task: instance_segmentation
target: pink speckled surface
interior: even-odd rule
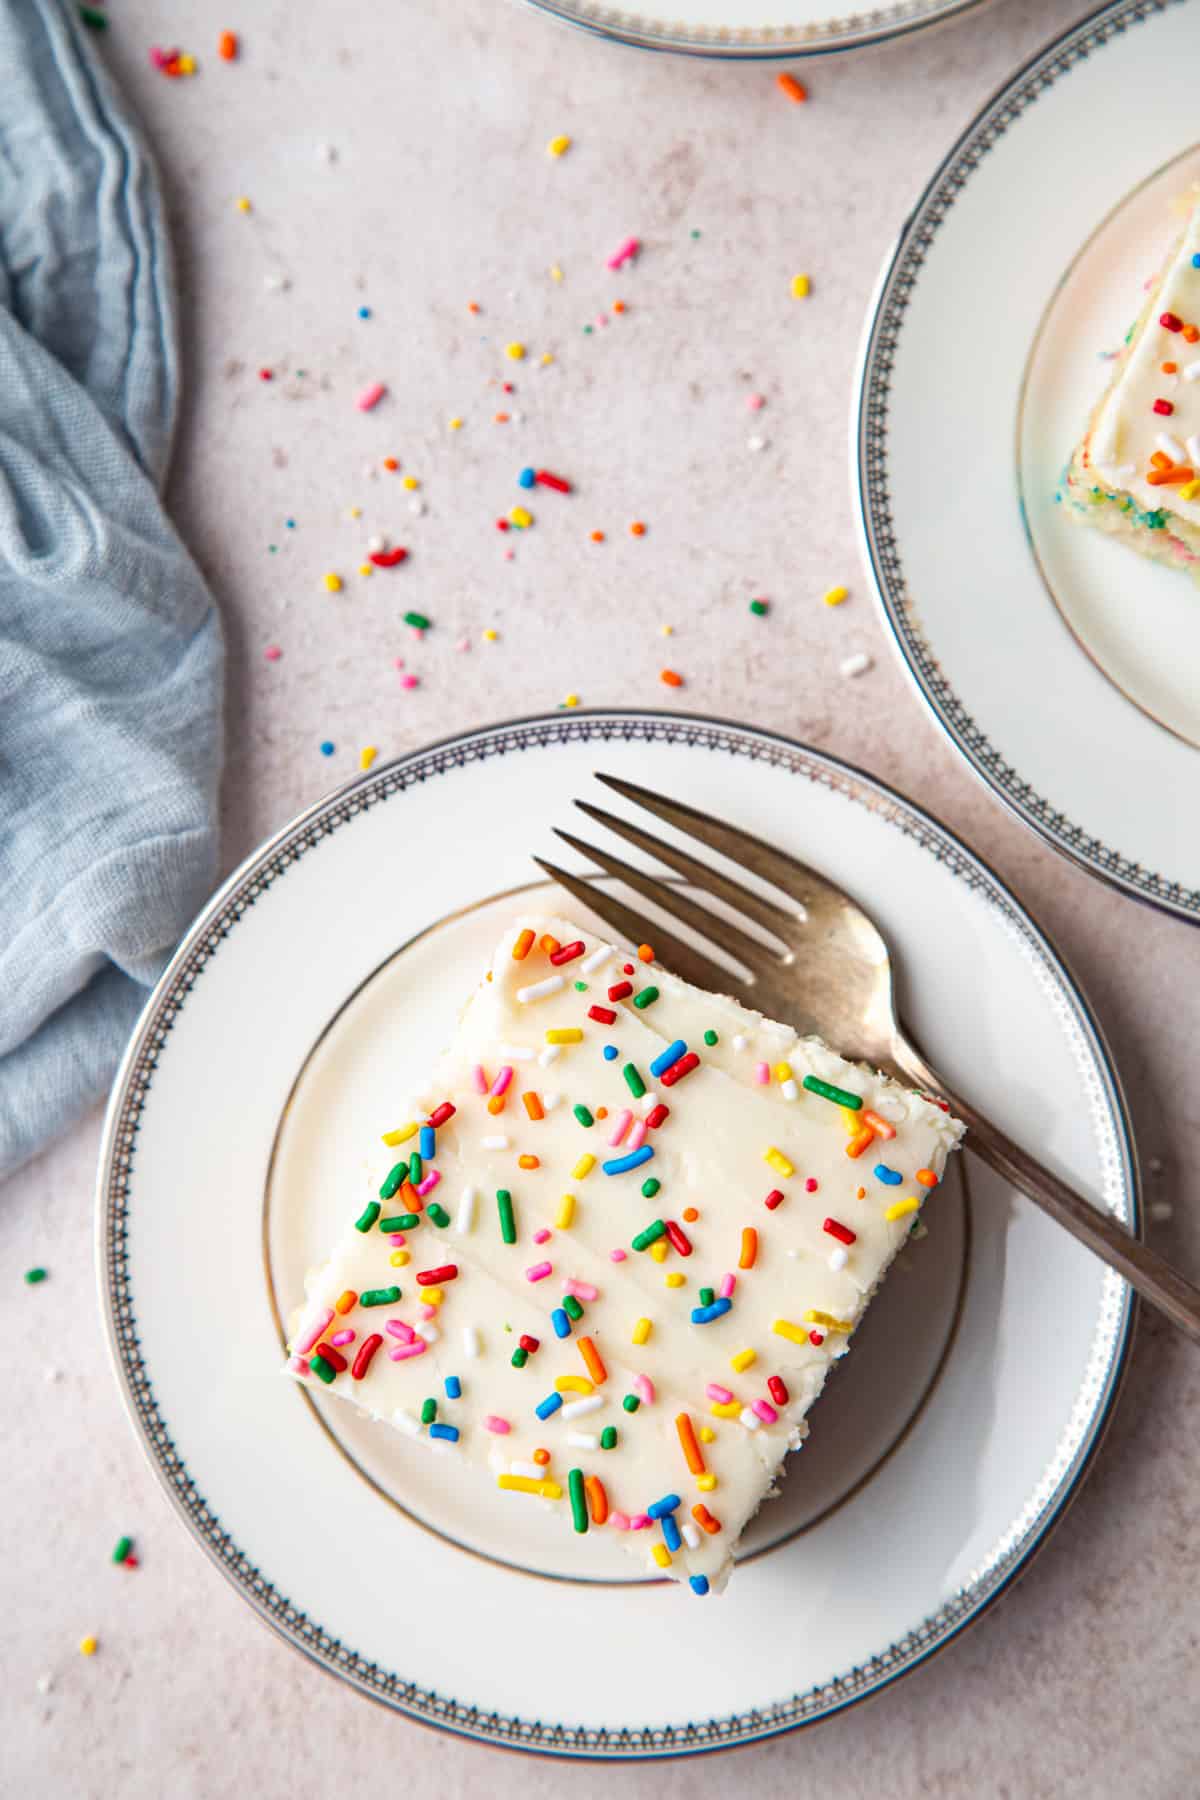
[[[883,253],[935,162],[988,93],[1082,5],[1010,0],[898,45],[812,65],[807,108],[781,100],[771,71],[639,56],[557,28],[500,0],[300,8],[247,0],[223,21],[197,0],[122,0],[103,46],[158,146],[172,198],[186,302],[189,395],[172,490],[177,517],[218,592],[230,644],[226,865],[354,767],[362,744],[389,755],[472,723],[554,706],[571,690],[585,702],[669,704],[754,720],[836,750],[912,793],[990,859],[1059,943],[1094,1001],[1128,1087],[1148,1177],[1154,1242],[1194,1272],[1200,1265],[1195,1166],[1199,937],[1103,888],[1055,858],[973,782],[916,707],[871,612],[853,546],[845,457],[850,380],[864,306]],[[1144,1323],[1110,1439],[1083,1493],[1025,1581],[947,1653],[872,1703],[803,1735],[701,1763],[572,1771],[437,1738],[356,1698],[284,1648],[256,1622],[170,1516],[123,1419],[103,1350],[91,1262],[90,1191],[100,1121],[93,1117],[11,1184],[0,1206],[10,1377],[4,1420],[6,1675],[0,1707],[5,1792],[69,1796],[363,1795],[402,1784],[442,1797],[558,1794],[761,1795],[1083,1797],[1181,1795],[1194,1791],[1200,1574],[1194,1506],[1200,1358],[1163,1326]],[[506,564],[492,518],[520,500],[513,475],[527,461],[565,470],[581,493],[534,500],[537,523]],[[405,569],[357,578],[365,533],[378,528],[413,546]],[[146,46],[169,38],[203,60],[195,81],[169,84],[146,66]],[[422,480],[419,518],[392,474],[366,479],[362,465],[392,451]],[[610,277],[602,257],[632,231],[646,244],[638,266]],[[227,69],[214,55],[222,23],[245,34],[245,60]],[[113,1570],[108,1549],[124,1530],[137,1534],[142,1568]],[[391,390],[375,414],[359,414],[352,399],[373,378]],[[397,623],[406,605],[437,622],[423,645]],[[861,648],[876,664],[857,682],[839,678],[839,662]],[[631,310],[585,338],[581,326],[620,297]],[[19,1274],[35,1261],[52,1271],[42,1289],[24,1289]],[[674,696],[656,678],[667,661],[687,678]],[[49,1353],[67,1372],[46,1386],[35,1371]],[[836,612],[819,603],[834,581],[852,590]],[[543,152],[558,131],[575,140],[559,163]],[[789,298],[797,270],[813,276],[811,300]],[[774,602],[765,622],[746,612],[755,592]],[[102,1639],[90,1662],[74,1649],[86,1630]],[[500,353],[515,338],[530,348],[520,365]],[[401,690],[397,654],[422,682]],[[525,422],[490,423],[501,402]],[[70,1349],[48,1349],[65,1320]]]

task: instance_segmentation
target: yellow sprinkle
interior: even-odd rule
[[[649,1247],[649,1253],[654,1260],[661,1264],[668,1254],[669,1246],[667,1239],[663,1238],[655,1241]]]
[[[514,341],[508,344],[505,351],[506,356],[510,359],[516,361],[523,359],[526,353],[525,347],[522,343]]]
[[[573,708],[579,706],[579,695],[576,693],[570,693],[564,698],[563,705],[569,708]]]
[[[545,1040],[547,1044],[569,1044],[581,1042],[584,1034],[580,1028],[556,1028],[547,1030],[545,1034]]]
[[[555,1229],[564,1230],[569,1228],[573,1221],[576,1201],[573,1193],[565,1193],[561,1198],[555,1220]]]
[[[588,1152],[580,1157],[572,1171],[572,1179],[579,1181],[585,1179],[595,1165],[596,1158]]]
[[[575,1375],[566,1375],[556,1378],[555,1385],[556,1391],[577,1393],[583,1395],[589,1395],[594,1392],[594,1384],[586,1377]]]
[[[239,211],[244,214],[249,214],[252,210],[252,203],[248,197],[243,196],[238,198],[236,204]]]
[[[391,1265],[395,1267],[402,1267],[407,1265],[410,1260],[410,1256],[409,1252],[403,1249],[399,1249],[392,1252],[389,1259]]]
[[[808,296],[810,291],[810,278],[805,274],[799,274],[793,277],[791,285],[791,293],[793,298],[804,298]]]
[[[547,366],[553,363],[555,359],[552,354],[548,352],[544,352],[540,359],[541,366]]]
[[[558,1483],[550,1480],[538,1480],[510,1474],[502,1474],[497,1477],[497,1484],[501,1489],[535,1495],[551,1499],[561,1499],[562,1489]]]
[[[736,1418],[741,1410],[741,1404],[736,1401],[721,1403],[715,1401],[710,1403],[710,1414],[722,1418]]]
[[[351,519],[356,519],[362,516],[362,509],[356,506],[352,506],[348,510],[347,516]]]
[[[849,590],[844,586],[834,586],[825,592],[823,597],[825,606],[833,607],[838,606],[847,599]]]
[[[780,1062],[775,1067],[774,1072],[777,1080],[781,1085],[793,1078],[791,1067],[787,1062]]]
[[[378,750],[376,746],[366,746],[360,751],[359,764],[361,770],[368,770],[377,758]]]
[[[78,1646],[80,1653],[86,1656],[92,1656],[96,1651],[98,1647],[98,1642],[95,1636],[89,1634],[81,1639]]]
[[[533,522],[533,516],[525,507],[515,506],[511,510],[509,516],[511,522],[520,529],[528,528]]]
[[[697,1477],[696,1482],[697,1489],[702,1492],[713,1492],[717,1486],[717,1477],[710,1472],[706,1473]],[[704,1441],[712,1441],[715,1437],[715,1433],[708,1427],[702,1427],[700,1434]]]
[[[752,1348],[747,1348],[734,1355],[730,1360],[730,1365],[736,1373],[740,1373],[753,1364],[757,1359],[757,1352]]]
[[[804,1315],[805,1321],[811,1325],[816,1325],[824,1328],[828,1331],[835,1331],[849,1335],[853,1329],[852,1322],[839,1319],[825,1312],[815,1309],[807,1309]],[[775,1329],[778,1330],[781,1322],[777,1322]]]
[[[358,572],[360,576],[368,578],[372,576],[373,572],[373,568],[371,564],[367,563],[363,563],[358,566]]]
[[[763,1154],[763,1159],[783,1177],[791,1177],[794,1173],[794,1167],[786,1157],[775,1147],[771,1145]]]
[[[899,1199],[885,1209],[884,1219],[890,1223],[919,1210],[920,1201],[914,1197],[910,1196]]]
[[[180,75],[191,75],[195,73],[197,66],[195,58],[189,53],[181,53],[176,60],[176,66]]]
[[[449,428],[454,431],[461,429],[463,424],[463,419],[459,416],[452,416],[449,421]]]
[[[1193,480],[1181,486],[1179,492],[1179,497],[1186,501],[1190,501],[1200,496],[1200,480]]]
[[[489,642],[497,642],[499,634],[494,628],[488,628],[482,633],[484,641]]]
[[[686,1277],[681,1273],[677,1271],[673,1271],[666,1274],[664,1278],[666,1285],[671,1288],[678,1288],[684,1285],[686,1281]]]
[[[662,1568],[668,1568],[671,1563],[671,1556],[664,1543],[657,1542],[652,1545],[652,1554],[657,1565]]]
[[[662,624],[660,627],[660,634],[665,637],[673,636],[673,626],[669,624]]]
[[[343,584],[341,577],[335,573],[330,572],[325,575],[324,580],[324,585],[327,590],[331,592],[336,592],[341,591]]]
[[[547,146],[547,153],[555,158],[560,157],[570,148],[572,141],[570,137],[565,135],[557,135],[550,140]]]
[[[651,1322],[648,1318],[642,1317],[636,1321],[632,1335],[632,1342],[636,1345],[644,1345],[650,1337],[652,1327]]]
[[[801,1327],[783,1319],[777,1319],[772,1326],[774,1333],[796,1344],[804,1344],[808,1342],[808,1333]]]
[[[407,475],[402,478],[402,484],[406,490],[412,491],[420,487],[419,479],[411,475]]]
[[[435,1307],[440,1306],[444,1299],[444,1290],[439,1287],[422,1287],[418,1298],[425,1304]]]
[[[551,277],[556,283],[560,283],[563,279],[563,273],[560,267],[556,264],[551,266],[549,273]]]
[[[857,1111],[847,1107],[838,1107],[839,1112],[848,1135],[857,1135],[863,1128]]]
[[[716,1433],[710,1426],[705,1425],[701,1425],[698,1430],[697,1434],[700,1440],[705,1443],[710,1443],[715,1441]]]
[[[386,1146],[395,1147],[407,1141],[417,1134],[419,1127],[418,1123],[414,1121],[383,1135],[382,1141]]]

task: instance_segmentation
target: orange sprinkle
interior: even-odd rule
[[[865,1188],[860,1186],[856,1190],[856,1198],[863,1199],[866,1197],[866,1192]]]
[[[591,1338],[584,1336],[577,1340],[579,1350],[591,1378],[596,1385],[602,1385],[607,1379],[607,1370]]]
[[[722,1529],[720,1523],[703,1503],[698,1502],[692,1506],[692,1517],[708,1535],[713,1535],[717,1533]]]
[[[931,1189],[938,1185],[938,1178],[932,1170],[924,1168],[916,1171],[915,1180],[924,1187]]]
[[[591,541],[598,543],[604,541],[605,535],[603,531],[595,530],[590,533]]]
[[[861,1115],[864,1125],[871,1128],[877,1136],[886,1141],[895,1138],[896,1134],[895,1127],[872,1110],[864,1109]]]
[[[519,1156],[518,1161],[519,1167],[525,1170],[530,1170],[537,1169],[540,1165],[540,1160],[536,1155],[527,1153]]]
[[[645,535],[646,527],[644,523],[640,521],[636,521],[630,524],[630,534],[637,536]]]
[[[513,946],[512,953],[512,959],[518,961],[524,960],[533,946],[535,939],[535,934],[532,929],[526,928],[520,932]]]
[[[690,1416],[685,1411],[676,1416],[675,1423],[680,1443],[690,1472],[697,1475],[705,1473],[706,1467]]]
[[[596,1109],[595,1116],[596,1120],[602,1120],[608,1117],[608,1108],[601,1106]]]
[[[589,1475],[585,1477],[584,1486],[589,1505],[592,1523],[599,1526],[605,1523],[608,1517],[609,1509],[606,1491],[600,1478],[594,1475]]]
[[[869,1146],[874,1141],[875,1133],[871,1127],[867,1126],[853,1135],[847,1142],[845,1148],[847,1156],[856,1160]]]
[[[344,1290],[335,1303],[335,1310],[338,1314],[343,1315],[350,1311],[357,1304],[358,1296],[354,1290]]]
[[[681,1217],[685,1222],[690,1223],[695,1222],[699,1215],[696,1208],[690,1206],[683,1209]]]
[[[1178,370],[1178,366],[1176,362],[1172,361],[1165,361],[1160,365],[1162,374],[1175,374]]]
[[[238,52],[238,37],[234,32],[225,31],[220,34],[218,41],[218,54],[223,60],[231,61],[236,59]]]
[[[399,461],[394,457],[390,456],[383,459],[383,467],[389,471],[396,471],[399,467]]]
[[[648,944],[643,944],[638,946],[637,953],[639,960],[648,964],[653,962],[654,958],[654,952],[652,947]]]
[[[626,310],[626,304],[619,300],[612,303],[611,309],[614,314],[623,314]]]
[[[494,423],[504,423],[509,421],[509,413],[501,411],[494,414]]]
[[[480,308],[477,302],[472,301],[467,303],[467,311],[473,315],[478,315]]]
[[[752,1227],[744,1227],[741,1233],[741,1242],[738,1267],[742,1269],[748,1269],[753,1267],[756,1259],[758,1242],[756,1229]]]
[[[1185,341],[1191,344],[1200,340],[1200,330],[1195,325],[1189,324],[1185,324],[1182,331],[1182,335]]]
[[[792,74],[784,72],[777,75],[777,86],[793,103],[803,103],[808,99],[807,89]]]
[[[1188,465],[1176,465],[1166,469],[1155,469],[1148,472],[1146,478],[1149,485],[1181,485],[1195,479],[1194,470]]]
[[[530,1091],[524,1093],[522,1097],[525,1109],[530,1120],[537,1121],[544,1118],[544,1109],[539,1097],[535,1092]]]
[[[536,1463],[543,1467],[549,1464],[551,1458],[549,1450],[542,1448],[535,1448],[532,1455],[532,1460]]]
[[[669,669],[663,669],[660,673],[660,680],[665,684],[677,688],[683,686],[683,677],[676,671]]]
[[[1152,467],[1160,470],[1169,468],[1171,465],[1171,458],[1161,451],[1157,451],[1150,457]]]
[[[550,934],[544,934],[539,941],[539,948],[548,956],[556,953],[561,947],[559,941]]]
[[[487,1103],[487,1109],[491,1115],[497,1116],[505,1109],[506,1097],[504,1094],[490,1096]]]

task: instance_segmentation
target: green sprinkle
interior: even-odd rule
[[[25,1282],[30,1285],[37,1285],[47,1279],[47,1270],[43,1267],[37,1266],[26,1270],[24,1277]]]
[[[812,1075],[805,1075],[802,1086],[807,1090],[841,1106],[854,1110],[860,1109],[863,1103],[861,1096],[849,1092]]]
[[[437,1400],[431,1397],[424,1400],[422,1404],[420,1416],[422,1423],[427,1425],[434,1422],[437,1417]]]
[[[640,1400],[637,1395],[630,1393],[624,1396],[622,1403],[623,1408],[626,1412],[631,1414],[636,1412],[640,1405]]]
[[[112,1553],[112,1561],[117,1564],[125,1563],[133,1548],[132,1539],[128,1536],[121,1536],[118,1541]]]
[[[408,1165],[406,1159],[395,1164],[389,1172],[379,1190],[380,1198],[386,1200],[392,1198],[403,1184],[408,1174]]]
[[[699,1303],[701,1307],[707,1307],[712,1305],[715,1299],[715,1291],[710,1287],[705,1286],[699,1290]]]
[[[504,1243],[511,1245],[516,1243],[517,1237],[511,1194],[507,1189],[500,1189],[496,1194],[501,1232]]]
[[[513,1351],[511,1359],[511,1365],[516,1368],[520,1369],[526,1365],[528,1358],[528,1353],[522,1346],[518,1345]]]
[[[399,1286],[393,1285],[384,1288],[362,1291],[359,1296],[359,1306],[370,1307],[395,1304],[401,1297],[401,1290]]]
[[[380,1220],[379,1225],[381,1231],[385,1233],[406,1232],[416,1229],[421,1222],[420,1215],[415,1213],[404,1213],[393,1217]]]
[[[563,1296],[562,1301],[563,1309],[573,1321],[578,1322],[583,1316],[584,1308],[575,1296],[568,1294]]]
[[[601,1448],[605,1450],[610,1450],[616,1447],[618,1439],[617,1431],[615,1426],[609,1425],[602,1431],[600,1440]]]
[[[450,1216],[440,1203],[434,1201],[429,1203],[426,1209],[426,1213],[436,1226],[443,1229],[450,1225]]]
[[[363,1212],[355,1222],[356,1229],[361,1233],[368,1232],[379,1218],[382,1209],[378,1201],[371,1201],[366,1207]]]
[[[93,30],[100,31],[107,29],[108,23],[107,15],[92,6],[82,5],[78,8],[80,20],[84,25]]]
[[[415,1188],[420,1184],[424,1176],[424,1167],[423,1160],[419,1152],[414,1151],[409,1158],[408,1169],[408,1179]]]
[[[701,232],[699,229],[693,228],[690,233],[691,238],[695,240],[701,238]]]
[[[666,1229],[665,1222],[660,1219],[655,1221],[636,1236],[632,1241],[632,1248],[636,1251],[642,1251],[646,1249],[654,1242],[665,1235]]]
[[[715,1046],[719,1040],[717,1032],[710,1028],[703,1033],[703,1040],[706,1045],[710,1047]]]
[[[588,991],[588,984],[581,980],[574,981],[574,990],[578,992],[584,992]]]
[[[634,1098],[642,1098],[646,1092],[646,1087],[640,1073],[632,1062],[628,1062],[623,1067],[622,1074],[631,1093]],[[635,1004],[639,1003],[635,999]]]
[[[594,1125],[594,1116],[588,1108],[581,1104],[576,1104],[573,1108],[574,1115],[579,1124],[587,1129]]]
[[[656,1196],[661,1188],[661,1183],[656,1177],[649,1177],[643,1182],[641,1190],[643,1197],[650,1199]]]
[[[416,611],[409,611],[404,614],[404,622],[411,627],[420,630],[429,630],[431,622],[428,617]]]
[[[568,1471],[568,1486],[574,1529],[579,1534],[587,1533],[589,1523],[589,1516],[585,1490],[583,1472],[578,1468]]]
[[[749,609],[754,616],[763,617],[769,609],[766,601],[756,599],[749,602]]]
[[[659,997],[659,989],[652,985],[641,989],[633,998],[633,1005],[639,1009],[644,1009],[652,1005]]]
[[[323,1356],[318,1354],[311,1357],[309,1366],[311,1373],[317,1375],[320,1380],[327,1385],[331,1384],[335,1377],[335,1371],[331,1364],[327,1362]]]

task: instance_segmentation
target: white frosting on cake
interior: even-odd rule
[[[381,1122],[381,1131],[421,1124],[443,1102],[454,1107],[423,1170],[438,1175],[399,1246],[379,1226],[414,1209],[411,1186],[379,1199],[389,1172],[420,1145],[418,1134],[377,1153],[369,1192],[347,1196],[347,1233],[326,1266],[312,1278],[291,1347],[313,1354],[336,1333],[353,1332],[330,1390],[464,1463],[459,1478],[547,1483],[546,1495],[513,1489],[506,1503],[547,1510],[547,1531],[576,1528],[569,1472],[601,1481],[588,1500],[607,1515],[603,1536],[653,1570],[720,1587],[739,1536],[805,1432],[805,1415],[927,1196],[962,1128],[938,1106],[727,999],[703,993],[558,919],[524,919],[504,936],[491,972],[467,1005],[455,1041],[409,1116]],[[669,1523],[627,1528],[664,1496],[677,1496],[678,1549]],[[679,1039],[699,1064],[655,1079],[650,1064]],[[458,1273],[438,1283],[442,1299],[425,1318],[418,1273],[449,1265]],[[694,1322],[703,1287],[720,1292],[725,1276],[735,1277],[728,1307]],[[573,1286],[583,1314],[561,1338],[551,1317]],[[395,1287],[398,1301],[337,1311],[338,1298]],[[807,1075],[862,1099],[857,1111],[803,1088]],[[543,935],[585,951],[557,968],[541,945]],[[503,1241],[498,1191],[511,1194],[516,1243]],[[427,1398],[458,1439],[442,1438],[420,1419]],[[847,1154],[870,1111],[880,1130],[855,1158]],[[686,1414],[704,1469],[690,1467],[678,1421]],[[641,1141],[653,1154],[631,1169],[605,1172]],[[372,1333],[383,1338],[360,1380],[352,1364]],[[499,1108],[479,1089],[479,1068],[490,1087],[509,1078]],[[670,1221],[671,1233],[636,1251],[635,1238]],[[320,1386],[303,1353],[288,1364],[301,1380]],[[522,1335],[539,1340],[521,1368],[511,1362]],[[536,937],[522,961],[512,955],[522,930]],[[698,1529],[695,1506],[706,1507],[720,1530]],[[393,1361],[414,1332],[428,1347]],[[536,1409],[561,1390],[562,1404],[540,1419]],[[583,1338],[602,1362],[603,1381],[579,1344]],[[653,986],[659,996],[642,1008],[633,999]],[[616,1014],[611,1024],[588,1015],[593,1006]],[[546,1034],[580,1032],[580,1038],[555,1044]],[[616,1427],[616,1447],[601,1447],[605,1428]],[[751,1267],[742,1234],[757,1234]],[[661,1103],[669,1116],[646,1124]]]

